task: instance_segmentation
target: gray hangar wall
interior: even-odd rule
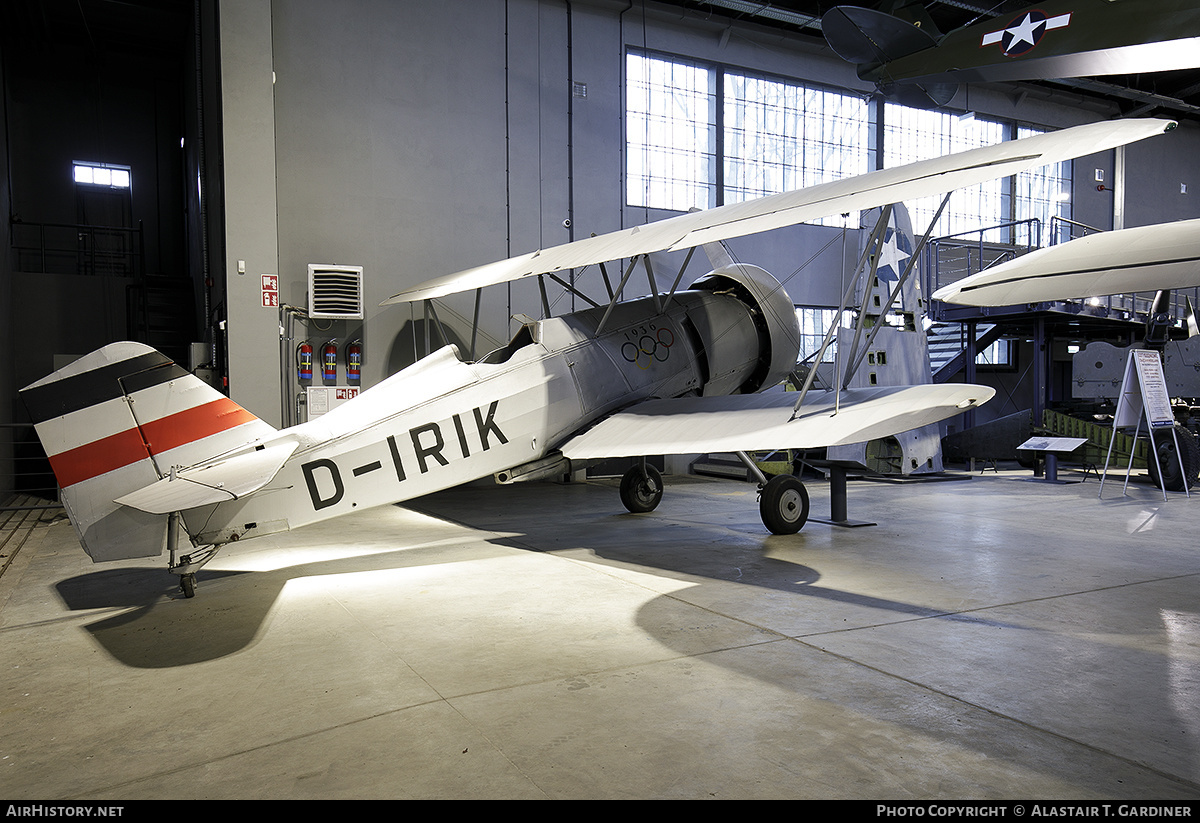
[[[263,305],[261,275],[277,275],[280,302],[306,307],[309,263],[363,266],[365,281],[365,320],[300,324],[295,332],[320,347],[327,337],[361,336],[365,352],[362,387],[371,386],[409,363],[423,348],[427,331],[419,306],[379,306],[391,293],[429,278],[514,255],[667,216],[624,204],[624,49],[641,47],[862,91],[853,69],[821,47],[803,44],[763,27],[711,19],[672,7],[601,0],[446,0],[436,3],[383,0],[238,0],[220,3],[230,394],[241,404],[276,425],[289,413],[281,407],[281,374],[280,311]],[[839,230],[801,226],[732,242],[734,254],[786,278]],[[1059,127],[1116,115],[1076,104],[972,88],[970,106],[978,112]],[[537,284],[525,281],[484,290],[478,355],[509,339],[513,314],[542,315]],[[787,286],[797,304],[836,305],[840,297],[841,248],[836,242]],[[1136,195],[1156,204],[1152,220],[1193,216],[1157,191],[1162,174],[1162,157],[1132,151],[1124,166],[1136,175],[1139,164],[1154,164]],[[1090,171],[1076,175],[1076,216],[1102,228],[1112,227],[1112,194],[1096,192]],[[438,314],[464,349],[469,345],[474,295],[447,298]],[[1114,168],[1110,155],[1078,161],[1078,169]],[[656,260],[656,270],[674,272],[683,258]],[[1197,146],[1194,132],[1177,150],[1180,161]],[[1137,204],[1126,201],[1125,224],[1135,225]],[[555,287],[556,312],[574,304]],[[581,274],[585,286],[599,284],[598,273]],[[704,274],[704,263],[693,259],[688,274]]]
[[[233,398],[268,421],[280,423],[279,311],[262,305],[261,274],[279,275],[279,301],[305,307],[309,263],[363,266],[366,319],[344,330],[310,322],[307,332],[317,346],[337,330],[364,334],[363,386],[368,387],[405,366],[425,343],[420,306],[379,307],[379,303],[405,286],[471,266],[666,216],[624,206],[623,76],[625,42],[700,56],[716,56],[722,26],[668,12],[643,15],[640,6],[602,0],[451,0],[434,4],[388,0],[242,0],[220,4],[223,107],[230,391]],[[512,314],[542,315],[537,283],[523,282],[484,290],[478,354],[508,340]],[[834,229],[800,227],[736,244],[738,256],[772,270],[794,270]],[[778,34],[748,27],[719,50],[726,61],[793,75],[804,54]],[[474,295],[447,299],[438,316],[464,345],[469,344]],[[836,304],[840,292],[834,280],[796,298]],[[852,69],[826,57],[821,72],[855,83]],[[572,97],[571,79],[586,86],[586,95]],[[697,277],[707,269],[697,258],[687,270]],[[676,255],[660,265],[669,272],[683,261]],[[572,305],[570,295],[558,298],[556,312]]]

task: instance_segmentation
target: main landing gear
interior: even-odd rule
[[[760,498],[759,503],[760,515],[764,524],[772,534],[781,535],[793,534],[799,531],[807,521],[809,513],[809,497],[806,489],[799,479],[791,475],[780,475],[767,479],[754,463],[748,462],[759,479]],[[628,511],[635,513],[646,513],[654,510],[662,499],[663,489],[661,474],[652,466],[641,461],[623,474],[620,486],[621,501]]]
[[[652,511],[657,507],[663,496],[663,485],[661,475],[658,470],[642,461],[624,473],[620,485],[620,496],[623,504],[631,513],[644,513]]]
[[[778,535],[794,534],[799,531],[807,521],[809,512],[809,497],[806,489],[799,479],[791,475],[779,475],[773,477],[764,484],[760,484],[760,515],[764,524],[771,533]]]

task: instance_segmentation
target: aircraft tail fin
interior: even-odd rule
[[[62,492],[62,501],[84,547],[94,561],[156,556],[165,548],[168,515],[147,513],[115,503],[115,499],[156,482],[175,467],[191,465],[274,434],[275,429],[154,349],[138,343],[124,342],[107,345],[21,390],[22,399],[28,409]]]

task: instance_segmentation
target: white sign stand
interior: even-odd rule
[[[1158,351],[1134,348],[1130,353],[1114,420],[1113,431],[1100,484],[1100,497],[1118,429],[1136,426],[1132,440],[1136,443],[1143,417],[1147,423],[1150,436],[1150,446],[1165,501],[1167,498],[1165,481],[1154,440],[1154,431],[1170,427],[1180,465],[1181,475],[1187,475],[1174,426],[1175,421]],[[1127,489],[1135,449],[1131,449],[1123,492]],[[1186,481],[1184,485],[1185,494],[1190,497]]]

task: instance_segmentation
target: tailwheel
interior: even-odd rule
[[[191,554],[176,558],[175,548],[172,548],[172,560],[168,568],[168,572],[179,575],[179,589],[185,598],[191,598],[195,596],[196,582],[196,572],[215,556],[220,548],[219,544],[194,550]]]
[[[809,500],[807,490],[798,478],[791,475],[780,475],[770,479],[761,489],[760,498],[760,514],[764,524],[770,532],[777,535],[794,534],[802,528],[808,518],[809,508]]]
[[[628,511],[635,513],[643,513],[653,511],[661,500],[663,493],[661,474],[652,465],[640,464],[631,468],[623,475],[620,485],[620,493],[621,501]]]

